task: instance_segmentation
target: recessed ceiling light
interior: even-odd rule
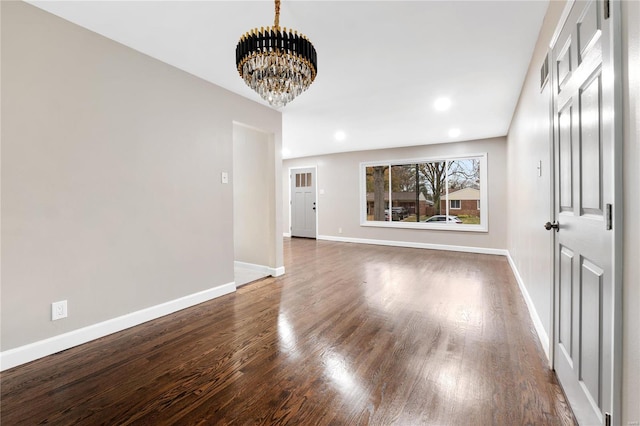
[[[445,97],[440,97],[434,102],[434,106],[436,110],[440,111],[444,111],[450,108],[451,104],[451,100],[449,98]]]
[[[456,128],[453,128],[449,130],[448,135],[453,138],[460,136],[461,132],[460,129]]]
[[[343,141],[346,139],[346,135],[344,131],[338,131],[334,134],[334,138],[338,141]]]

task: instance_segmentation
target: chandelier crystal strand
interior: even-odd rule
[[[236,64],[238,72],[248,86],[255,91],[273,107],[282,107],[306,90],[315,79],[317,72],[317,56],[315,48],[309,40],[303,35],[279,26],[280,0],[275,0],[275,13],[274,26],[270,27],[252,30],[241,37],[236,49]]]

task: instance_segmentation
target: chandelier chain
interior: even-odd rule
[[[275,0],[275,10],[274,27],[275,29],[279,29],[279,25],[280,5],[280,0]]]

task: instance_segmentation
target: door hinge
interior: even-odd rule
[[[606,412],[605,415],[605,426],[611,426],[612,424],[612,418],[610,413]]]
[[[610,0],[604,0],[604,18],[605,20],[610,18]]]
[[[606,230],[612,230],[613,225],[612,204],[606,204],[606,209],[605,213],[606,217]]]

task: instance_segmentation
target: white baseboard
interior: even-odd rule
[[[287,237],[290,238],[292,236],[290,232],[285,232],[284,234],[283,232],[283,237]]]
[[[82,344],[143,323],[233,292],[236,288],[235,283],[227,283],[219,286],[134,312],[112,319],[75,330],[16,348],[7,350],[0,353],[0,371],[2,371]]]
[[[450,251],[497,255],[507,256],[508,251],[503,249],[483,248],[479,247],[459,246],[435,244],[415,242],[381,240],[329,236],[326,235],[318,235],[316,239],[321,240],[362,244],[381,245],[398,247],[417,248]]]
[[[532,320],[538,336],[538,338],[542,346],[548,361],[550,356],[549,337],[535,308],[535,306],[530,296],[522,278],[511,255],[507,252],[507,259],[516,278],[519,287],[527,306],[530,316]]]
[[[240,267],[261,273],[266,276],[270,276],[277,277],[285,274],[285,270],[284,266],[274,268],[263,265],[249,263],[238,261],[234,261],[234,266]]]

